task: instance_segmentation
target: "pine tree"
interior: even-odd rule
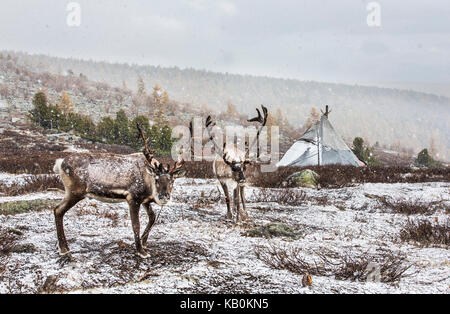
[[[144,134],[147,138],[150,138],[151,134],[150,133],[150,126],[149,121],[147,117],[140,115],[142,116],[138,116],[130,121],[129,126],[129,137],[130,142],[129,146],[130,146],[138,150],[138,149],[142,148],[143,144],[140,134],[137,128],[137,124],[139,124],[143,130]]]
[[[47,105],[47,97],[45,93],[41,91],[35,94],[33,98],[32,103],[34,107],[29,113],[30,113],[30,118],[32,122],[45,128],[49,128],[49,111]]]
[[[117,144],[124,145],[128,145],[129,141],[129,123],[128,118],[124,110],[122,109],[116,113],[116,117],[114,123],[114,139]]]
[[[60,129],[61,122],[64,121],[64,115],[60,108],[56,105],[48,105],[47,108],[48,113],[47,118],[47,119],[50,129]]]
[[[114,143],[115,135],[115,124],[113,119],[109,117],[104,117],[98,124],[96,130],[97,128],[97,135],[100,140],[107,143]]]
[[[426,167],[435,167],[439,168],[442,167],[442,163],[433,159],[433,157],[429,154],[428,149],[424,149],[418,153],[417,159],[416,161],[418,165]]]
[[[353,141],[353,146],[352,150],[354,154],[358,157],[359,160],[363,161],[365,160],[364,151],[364,140],[360,137],[356,137]]]
[[[427,167],[431,165],[433,161],[432,157],[429,155],[428,150],[429,149],[424,149],[418,153],[417,159],[417,163],[422,166],[426,166]]]
[[[376,165],[381,164],[373,154],[373,148],[364,145],[364,140],[360,137],[356,137],[353,141],[353,145],[352,150],[354,154],[358,157],[358,159],[368,165]]]

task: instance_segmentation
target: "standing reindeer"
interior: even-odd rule
[[[111,200],[124,200],[128,203],[137,253],[144,258],[149,257],[145,249],[149,233],[156,219],[155,214],[151,207],[152,202],[162,206],[169,201],[174,180],[179,174],[184,164],[183,160],[175,163],[173,167],[165,166],[154,158],[143,132],[138,124],[139,133],[145,144],[143,153],[129,155],[125,156],[112,154],[105,154],[83,153],[56,160],[54,171],[60,174],[65,190],[65,197],[54,210],[59,250],[61,255],[69,254],[69,249],[64,232],[63,223],[64,214],[77,203],[88,196],[104,201]],[[142,204],[148,215],[149,221],[141,237],[140,233],[139,210]]]
[[[251,163],[248,157],[251,149],[256,142],[257,144],[257,158],[259,158],[259,135],[267,121],[268,111],[266,107],[262,105],[262,113],[257,109],[258,116],[247,121],[260,123],[255,140],[242,151],[233,143],[224,143],[223,148],[219,147],[210,133],[215,124],[209,115],[206,120],[206,128],[209,134],[209,138],[214,144],[216,155],[213,165],[213,170],[216,177],[219,181],[221,185],[225,195],[227,207],[227,211],[226,218],[232,220],[234,215],[236,223],[247,221],[251,221],[246,210],[244,189],[246,181],[244,173],[245,173],[247,165]],[[234,204],[232,213],[229,192],[231,190],[233,190],[233,198]],[[242,208],[239,204],[242,203]]]

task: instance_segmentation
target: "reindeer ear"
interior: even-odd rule
[[[152,174],[150,175],[154,175],[156,174],[156,170],[153,166],[148,163],[145,164],[147,173]]]

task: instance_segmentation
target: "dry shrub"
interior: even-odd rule
[[[42,174],[53,173],[53,168],[55,163],[58,158],[64,158],[70,154],[65,152],[47,152],[24,150],[18,150],[13,153],[0,153],[0,172],[5,172],[15,174],[27,173],[32,174]]]
[[[398,281],[412,265],[403,265],[406,258],[404,255],[393,254],[393,252],[387,251],[379,255],[374,255],[365,253],[355,256],[345,253],[335,252],[326,250],[320,252],[316,252],[318,259],[307,260],[303,257],[300,248],[288,248],[282,247],[278,248],[273,246],[269,247],[260,246],[255,248],[255,256],[273,269],[286,270],[302,275],[307,274],[321,276],[334,276],[337,280],[367,281],[371,271],[372,265],[378,265],[380,272],[380,281],[390,283]]]
[[[100,218],[105,218],[111,220],[111,226],[116,228],[119,224],[120,216],[119,212],[108,209],[104,209],[102,210],[96,207],[95,204],[86,204],[86,206],[80,207],[75,211],[76,216],[94,215]]]
[[[79,147],[83,149],[86,149],[92,152],[106,153],[110,153],[123,155],[136,153],[136,151],[132,148],[128,146],[122,145],[113,144],[97,143],[77,143],[75,147]]]
[[[261,173],[258,168],[255,172],[255,176],[251,182],[256,186],[269,188],[284,187],[283,182],[293,173],[307,169],[311,169],[320,175],[318,182],[322,188],[339,188],[362,183],[407,183],[430,182],[446,182],[450,181],[450,168],[435,168],[414,170],[408,167],[401,167],[397,166],[391,167],[380,166],[360,167],[337,165],[328,165],[326,166],[292,167],[279,167],[276,171],[272,172]]]
[[[8,185],[0,185],[0,193],[9,196],[14,196],[26,194],[30,193],[47,191],[49,189],[58,189],[65,190],[59,176],[55,175],[42,175],[40,176],[34,176],[25,178],[19,182]]]
[[[420,244],[425,246],[429,246],[450,245],[450,218],[447,218],[446,221],[441,224],[437,222],[431,223],[429,220],[423,219],[415,221],[414,220],[410,220],[405,224],[400,232],[400,239],[406,242],[413,241]]]
[[[377,197],[381,206],[382,211],[386,213],[386,209],[389,209],[391,213],[403,214],[408,215],[413,215],[422,214],[429,215],[433,214],[437,211],[442,209],[448,212],[448,206],[445,205],[445,201],[442,200],[440,201],[424,202],[420,200],[413,200],[399,199],[401,200],[388,199],[383,196],[381,197]]]
[[[23,233],[17,230],[7,229],[0,227],[0,282],[5,282],[5,273],[7,270],[7,266],[9,262],[9,255],[13,250],[17,243],[20,237]]]
[[[324,206],[328,204],[329,204],[329,197],[326,195],[322,195],[324,196],[320,196],[314,197],[314,200],[317,205]]]
[[[50,141],[46,137],[39,135],[42,130],[27,126],[26,131],[32,131],[34,135],[30,135],[23,130],[11,130],[7,129],[3,131],[0,141],[0,172],[4,172],[17,174],[21,173],[40,174],[51,173],[56,159],[66,157],[72,153],[63,151],[68,147],[57,142]],[[135,150],[127,146],[98,143],[88,143],[81,141],[72,144],[83,149],[87,149],[92,152],[105,152],[119,154],[128,154],[135,153]]]
[[[215,178],[215,176],[213,170],[213,163],[208,161],[200,161],[196,162],[188,161],[190,162],[186,162],[185,167],[186,173],[186,177],[206,179]]]
[[[281,191],[276,191],[266,188],[261,188],[254,201],[254,202],[261,203],[271,202],[280,204],[285,205],[294,206],[298,206],[304,204],[307,199],[307,195],[304,191],[296,189],[288,189]]]
[[[91,241],[85,241],[80,243],[83,251],[89,252],[89,259],[93,262],[89,272],[96,278],[93,280],[87,280],[82,283],[82,288],[86,289],[98,287],[110,287],[127,284],[127,283],[144,281],[154,276],[159,276],[162,270],[169,268],[176,268],[178,272],[184,272],[190,269],[192,265],[209,256],[207,249],[195,243],[187,241],[157,241],[149,243],[147,250],[152,257],[151,259],[143,259],[136,255],[136,251],[133,244],[129,244],[119,240],[108,243],[95,247]],[[105,268],[109,270],[105,274]]]
[[[408,200],[390,200],[385,197],[380,197],[379,200],[380,204],[382,205],[384,210],[386,209],[390,209],[392,213],[403,214],[407,215],[426,214],[426,213],[431,214],[429,205],[421,203],[416,201]]]
[[[8,229],[2,228],[0,226],[0,257],[10,254],[20,237],[23,233],[17,230]]]
[[[221,192],[217,189],[218,190],[211,190],[207,195],[203,190],[200,195],[201,196],[189,196],[186,200],[186,198],[185,194],[184,196],[178,199],[183,199],[183,202],[188,202],[193,205],[192,206],[192,210],[198,210],[206,207],[210,207],[213,206],[222,200],[222,196]]]

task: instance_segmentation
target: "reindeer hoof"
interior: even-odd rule
[[[67,248],[62,249],[60,248],[59,244],[55,245],[57,246],[57,249],[60,256],[64,256],[70,254],[70,250]]]
[[[59,256],[63,257],[62,256],[70,255],[70,251],[59,251]]]
[[[137,254],[142,258],[145,259],[150,257],[150,254],[149,254],[143,250],[140,252],[138,250]]]

